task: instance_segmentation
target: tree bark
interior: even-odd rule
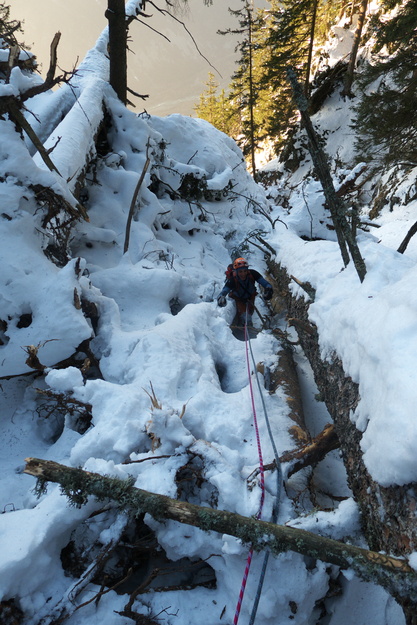
[[[251,9],[247,8],[248,32],[248,44],[249,66],[249,101],[250,125],[251,147],[250,145],[251,155],[252,175],[255,180],[256,178],[255,146],[254,108],[254,96],[253,73],[253,57],[252,34],[252,14]]]
[[[412,237],[416,234],[417,230],[417,222],[415,222],[412,227],[408,231],[406,236],[401,243],[397,250],[397,252],[401,253],[402,254],[404,253]]]
[[[127,29],[124,0],[108,0],[108,6],[105,15],[108,20],[109,28],[109,48],[110,70],[110,84],[116,93],[119,99],[125,104],[127,103]]]
[[[306,72],[304,91],[307,98],[309,94],[310,80],[310,76],[314,44],[315,30],[317,14],[317,10],[318,0],[314,0],[313,7],[312,21],[310,31],[310,38],[308,52],[308,56]]]
[[[354,41],[346,74],[344,80],[344,88],[340,95],[351,97],[353,96],[351,89],[354,76],[354,70],[356,62],[358,50],[361,38],[368,2],[368,0],[362,0],[360,6],[357,26],[354,37]]]
[[[59,483],[63,492],[72,502],[79,506],[85,503],[90,495],[95,496],[99,501],[115,500],[124,508],[136,514],[148,513],[158,520],[170,519],[208,531],[212,531],[234,536],[251,545],[254,550],[261,551],[267,548],[275,555],[289,550],[345,568],[353,569],[362,579],[382,585],[390,594],[405,596],[413,601],[417,601],[417,574],[406,561],[327,538],[322,537],[306,531],[285,526],[281,526],[232,513],[175,500],[166,496],[153,493],[133,487],[133,480],[121,480],[69,467],[50,461],[33,458],[27,458],[24,472],[37,478],[42,489],[48,481]]]
[[[343,261],[346,267],[350,260],[348,250],[348,248],[360,280],[362,282],[366,274],[366,267],[353,233],[349,226],[346,216],[346,209],[343,203],[336,193],[328,164],[324,152],[319,143],[317,136],[310,118],[307,112],[308,108],[308,103],[306,98],[300,87],[293,69],[289,68],[287,71],[288,78],[291,84],[295,101],[299,110],[309,141],[309,149],[317,176],[318,176],[322,186],[327,205],[330,211]]]
[[[274,277],[281,291],[286,293],[287,309],[298,335],[300,343],[312,367],[317,386],[329,412],[333,420],[348,478],[348,483],[361,512],[361,521],[365,537],[371,549],[394,554],[399,557],[403,557],[417,550],[417,519],[416,514],[417,500],[416,496],[417,484],[409,484],[402,486],[383,487],[373,480],[364,463],[361,446],[361,433],[356,427],[351,418],[351,414],[356,408],[360,399],[358,386],[344,371],[342,362],[335,356],[331,362],[324,362],[321,358],[317,329],[308,316],[309,302],[304,299],[293,296],[289,288],[290,278],[283,267],[269,260],[268,265],[269,271]],[[416,624],[408,614],[417,614],[417,606],[415,599],[393,594],[406,613],[407,625]]]

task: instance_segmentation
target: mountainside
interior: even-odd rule
[[[0,622],[9,625],[225,624],[255,622],[264,625],[412,625],[415,621],[415,500],[417,427],[414,420],[417,310],[412,285],[417,261],[417,240],[411,239],[402,254],[397,249],[416,219],[415,168],[397,161],[375,171],[358,157],[352,125],[355,99],[342,97],[337,79],[311,120],[328,157],[336,192],[357,215],[357,240],[367,271],[362,282],[352,261],[345,265],[323,191],[313,167],[304,129],[297,128],[284,157],[264,167],[260,184],[255,183],[235,142],[203,120],[174,115],[163,118],[132,113],[121,104],[108,84],[107,32],[102,33],[69,85],[42,92],[42,81],[29,67],[22,51],[7,80],[0,81],[0,196],[1,200],[0,347],[1,409]],[[237,332],[233,300],[223,308],[216,305],[228,263],[241,256],[272,282],[275,297],[266,302],[259,286],[252,335]],[[330,68],[345,57],[355,30],[340,23],[320,56]],[[101,498],[90,496],[68,478],[63,465],[103,476]],[[197,526],[167,518],[158,495],[196,506]],[[26,457],[59,463],[57,485],[48,476],[36,481],[24,472]],[[208,509],[229,513],[238,529],[210,531]],[[285,530],[277,547],[262,524],[254,540],[242,516],[256,528],[256,520],[271,522]],[[128,504],[134,487],[154,494],[150,509]],[[320,448],[320,437],[334,424],[337,436]],[[22,112],[40,141],[36,148],[26,132]],[[10,51],[3,49],[0,60],[7,67]],[[35,87],[39,92],[22,105],[26,94]],[[250,542],[267,547],[252,554]],[[359,58],[370,58],[370,41]],[[127,11],[134,11],[138,0],[129,1]],[[317,538],[317,548],[305,546]]]
[[[215,71],[218,82],[226,87],[230,74],[234,71],[236,36],[222,37],[216,34],[220,24],[233,26],[234,21],[227,8],[237,9],[240,5],[240,0],[230,0],[226,3],[217,2],[212,6],[205,6],[201,0],[188,4],[187,9],[176,13],[174,19],[156,10],[152,5],[145,11],[150,18],[143,18],[143,23],[135,22],[131,29],[128,60],[129,72],[129,86],[137,93],[150,95],[146,102],[130,94],[130,98],[139,113],[145,108],[150,114],[163,115],[174,113],[192,116],[194,107],[204,86],[209,71]],[[74,0],[70,5],[63,0],[41,0],[35,5],[23,0],[14,0],[11,4],[12,17],[24,21],[25,40],[36,55],[41,68],[42,76],[46,76],[49,62],[50,44],[57,30],[62,34],[58,50],[58,61],[61,68],[69,71],[83,59],[86,50],[93,46],[99,32],[106,24],[105,11],[106,3]],[[265,0],[256,0],[256,6],[266,6]]]

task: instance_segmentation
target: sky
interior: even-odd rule
[[[279,183],[265,189],[252,180],[234,141],[202,120],[179,115],[140,117],[122,106],[105,81],[104,40],[84,62],[72,92],[65,87],[30,100],[40,128],[54,126],[45,144],[60,174],[49,171],[37,154],[33,157],[8,119],[0,119],[0,241],[0,308],[3,321],[0,332],[0,415],[0,599],[14,599],[25,614],[24,625],[49,625],[67,610],[67,625],[131,625],[132,620],[120,614],[130,597],[112,590],[94,602],[101,585],[65,569],[61,550],[73,543],[86,567],[133,529],[126,514],[92,499],[82,508],[71,507],[54,484],[38,500],[33,493],[34,479],[23,473],[25,457],[33,456],[123,479],[133,476],[136,486],[173,497],[181,496],[178,484],[184,465],[199,478],[180,487],[189,501],[245,515],[271,519],[274,505],[278,503],[278,522],[365,547],[358,510],[350,492],[339,452],[331,452],[313,473],[320,510],[307,494],[308,469],[291,477],[281,489],[275,472],[265,471],[265,492],[256,470],[274,458],[274,444],[280,454],[297,446],[290,433],[290,407],[284,387],[268,393],[265,372],[275,367],[281,346],[272,329],[293,333],[280,309],[257,298],[258,309],[268,323],[255,316],[256,337],[247,344],[233,335],[234,303],[220,309],[215,300],[223,284],[225,269],[237,250],[247,256],[250,266],[266,273],[263,251],[248,243],[248,233],[259,230],[288,272],[317,289],[309,314],[318,327],[323,358],[337,351],[347,372],[358,385],[361,399],[353,418],[363,434],[364,461],[372,477],[384,485],[400,485],[417,480],[414,451],[417,444],[415,365],[417,316],[416,294],[409,286],[416,280],[417,244],[413,239],[403,256],[395,251],[413,221],[416,201],[404,202],[414,181],[412,173],[397,186],[395,211],[383,210],[376,223],[378,233],[363,230],[358,238],[368,271],[361,285],[351,262],[345,269],[333,231],[328,229],[322,191],[310,171],[309,159],[294,174],[284,173]],[[260,625],[315,625],[325,608],[327,625],[405,625],[404,617],[397,603],[381,587],[359,580],[352,570],[343,571],[289,552],[270,559],[257,614]],[[140,594],[132,605],[136,611],[168,625],[232,625],[249,551],[247,545],[228,535],[209,533],[173,522],[157,522],[147,514],[145,521],[169,559],[184,568],[184,558],[208,561],[217,586]],[[52,188],[72,204],[75,184],[101,119],[103,99],[112,117],[109,153],[99,161],[85,185],[85,203],[90,220],[77,222],[70,239],[71,260],[62,268],[52,263],[43,252],[53,233],[42,225],[43,214],[30,191],[34,184]],[[327,128],[327,149],[345,165],[334,178],[336,186],[354,174],[350,102],[334,92],[313,121],[320,128]],[[310,368],[300,348],[294,348],[307,423],[313,433],[331,420],[317,393]],[[55,411],[47,417],[46,395],[64,396],[91,406],[92,422],[81,432],[73,414]],[[252,612],[264,557],[254,554],[238,622],[247,623]],[[58,367],[84,341],[89,339],[102,375],[92,368],[87,374],[74,365]],[[124,253],[127,213],[148,153],[151,158],[132,223],[128,251]],[[207,182],[207,194],[197,202],[181,197],[180,187],[186,174]],[[27,89],[34,80],[14,68],[9,85],[0,85],[0,96]],[[45,375],[34,377],[27,361],[27,346],[35,346]],[[94,325],[75,303],[80,299],[96,305],[100,317]],[[346,33],[328,49],[330,64],[342,56],[346,43]],[[154,583],[179,585],[174,573]],[[291,290],[301,298],[307,295],[294,282]],[[30,323],[22,326],[21,315],[31,315]],[[417,570],[417,552],[408,561]],[[160,182],[151,186],[151,174]]]
[[[237,40],[234,35],[222,36],[217,34],[217,29],[236,26],[236,20],[229,15],[228,8],[241,8],[241,0],[215,0],[211,7],[204,6],[203,0],[193,0],[188,11],[178,15],[178,19],[183,20],[196,42],[203,57],[199,53],[182,25],[169,17],[162,15],[149,5],[146,13],[154,15],[147,22],[170,39],[170,43],[143,24],[135,23],[130,27],[131,49],[128,60],[129,76],[129,87],[141,94],[149,94],[149,100],[132,99],[139,113],[144,108],[152,114],[163,115],[174,113],[193,115],[200,93],[204,91],[209,72],[213,73],[220,86],[227,87],[235,67],[236,55],[234,50]],[[58,50],[58,62],[63,69],[70,70],[83,58],[87,50],[93,47],[101,32],[107,25],[104,14],[107,4],[106,0],[70,0],[40,0],[35,3],[31,0],[12,0],[11,5],[11,15],[16,19],[24,20],[25,42],[37,56],[44,76],[49,64],[49,48],[54,34],[59,30],[62,34]],[[258,0],[258,6],[267,4],[262,0]]]

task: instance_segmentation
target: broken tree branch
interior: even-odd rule
[[[312,286],[311,284],[307,282],[303,282],[296,278],[295,276],[291,275],[290,278],[306,292],[313,302],[315,301],[316,291]]]
[[[333,424],[327,424],[322,431],[312,440],[308,443],[294,450],[285,452],[280,458],[280,463],[289,463],[287,474],[288,477],[308,466],[316,465],[319,462],[331,451],[338,448],[340,444]]]
[[[50,64],[44,82],[38,85],[33,86],[21,94],[21,100],[22,102],[39,94],[47,91],[51,89],[56,85],[63,82],[67,84],[77,71],[75,70],[69,72],[64,71],[63,75],[55,76],[57,64],[57,48],[62,34],[58,31],[54,36],[50,46]]]
[[[57,49],[61,36],[61,32],[58,31],[54,36],[50,46],[50,63],[48,71],[46,77],[45,81],[48,85],[54,80],[57,63]]]
[[[139,192],[145,176],[150,164],[150,158],[147,153],[147,158],[140,177],[136,186],[133,194],[128,216],[126,227],[124,247],[124,252],[125,254],[128,250],[130,239],[130,234],[131,224],[135,210],[136,202]],[[149,149],[149,141],[147,147]]]
[[[38,492],[42,492],[47,481],[59,483],[62,491],[72,503],[79,506],[85,503],[90,495],[100,500],[117,500],[121,508],[129,510],[135,514],[149,513],[158,521],[169,519],[197,527],[205,531],[213,531],[234,536],[246,543],[250,543],[254,550],[260,551],[268,548],[275,555],[288,551],[292,551],[345,568],[353,569],[362,579],[379,584],[392,594],[406,596],[413,601],[417,601],[417,574],[405,560],[340,542],[302,530],[257,520],[226,511],[199,506],[133,487],[133,479],[121,480],[62,465],[55,462],[34,458],[27,458],[24,472],[38,478]]]
[[[402,254],[404,253],[412,237],[416,234],[417,230],[417,222],[415,222],[409,230],[397,250],[397,252],[401,253]]]
[[[42,159],[50,170],[62,175],[60,173],[50,158],[48,153],[39,139],[31,126],[22,113],[17,104],[14,100],[10,100],[8,106],[9,115],[17,126],[24,130],[38,151]]]

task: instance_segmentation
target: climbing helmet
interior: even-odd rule
[[[248,264],[245,258],[242,257],[236,258],[233,263],[233,269],[236,270],[243,268],[248,268]]]

